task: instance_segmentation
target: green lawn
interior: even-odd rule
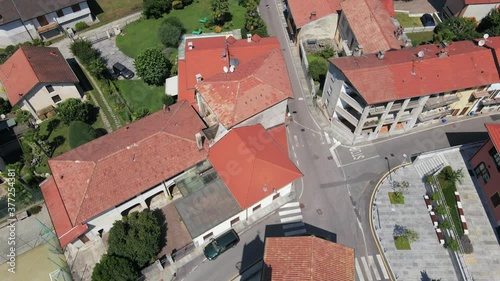
[[[446,203],[449,209],[452,219],[455,228],[458,232],[459,237],[462,237],[463,233],[462,224],[458,212],[458,208],[456,202],[455,194],[456,190],[456,187],[454,182],[447,181],[444,176],[446,168],[447,169],[452,167],[446,166],[440,173],[437,177],[445,198]]]
[[[404,236],[400,236],[398,237],[394,237],[394,243],[397,250],[410,250],[411,248],[408,238]]]
[[[393,204],[404,204],[405,202],[404,195],[400,192],[389,192],[388,194],[390,199],[390,203]]]
[[[396,13],[396,18],[403,27],[419,27],[423,26],[421,21],[419,17],[410,17],[407,13],[397,12]]]
[[[428,42],[433,40],[434,31],[427,31],[425,32],[421,32],[407,33],[408,38],[412,41],[413,46],[416,46],[425,44]]]
[[[120,50],[130,57],[135,58],[141,52],[150,47],[162,47],[157,35],[157,31],[163,19],[144,19],[131,23],[123,29],[125,35],[116,37],[116,43]],[[182,22],[188,34],[202,26],[203,33],[213,32],[213,29],[207,29],[198,20],[206,17],[210,17],[211,13],[210,5],[210,1],[206,0],[198,0],[183,9],[177,10],[172,10],[169,14],[164,16],[164,18],[174,16],[179,18]],[[244,20],[245,8],[238,5],[238,0],[229,0],[230,10],[232,15],[232,19],[230,23],[226,23],[225,27],[223,31],[242,28],[244,27]]]
[[[89,0],[88,3],[92,11],[97,17],[101,22],[109,22],[123,17],[138,11],[142,10],[143,0]]]
[[[141,80],[117,80],[116,84],[121,94],[133,112],[141,108],[148,108],[150,113],[155,112],[161,109],[163,104],[162,97],[165,95],[163,86],[150,86],[146,84]]]

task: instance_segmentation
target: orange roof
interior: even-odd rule
[[[500,82],[499,75],[491,50],[478,46],[471,41],[461,41],[451,43],[446,47],[447,55],[441,57],[437,55],[443,50],[441,44],[425,45],[419,47],[386,52],[383,59],[378,59],[375,53],[358,57],[346,57],[329,60],[330,62],[342,72],[350,83],[364,99],[369,104],[375,104],[385,102],[474,87]],[[425,54],[421,59],[416,55],[421,51]]]
[[[287,136],[286,127],[283,123],[282,125],[277,126],[267,130],[268,133],[273,137],[280,147],[284,152],[288,152],[288,147]]]
[[[0,66],[0,79],[6,91],[10,103],[14,105],[38,83],[48,83],[65,82],[78,83],[79,81],[58,49],[53,47],[45,47],[21,46],[5,63]]]
[[[354,262],[354,249],[313,236],[305,237],[267,237],[265,243],[264,262],[263,267],[262,280],[267,281],[307,280],[314,281],[355,281]]]
[[[498,151],[500,151],[500,124],[485,124],[486,127],[491,140]]]
[[[377,51],[386,51],[392,49],[401,49],[403,42],[399,41],[394,35],[396,28],[390,17],[389,13],[380,0],[351,0],[340,2],[340,6],[359,45],[362,45],[364,54],[379,52]]]
[[[465,4],[467,5],[484,4],[491,4],[500,3],[500,0],[465,0]]]
[[[324,17],[333,13],[337,14],[337,12],[341,10],[340,2],[344,0],[306,0],[308,1],[300,0],[288,0],[289,10],[293,17],[295,24],[296,28],[300,28],[306,24],[310,22]]]
[[[53,224],[59,241],[62,248],[79,237],[81,235],[87,231],[88,227],[86,224],[78,224],[74,226],[71,222],[60,194],[52,176],[40,184],[41,190]]]
[[[242,209],[247,208],[273,193],[274,189],[278,190],[292,182],[296,179],[302,177],[301,173],[288,157],[288,152],[282,150],[274,138],[264,129],[262,125],[257,125],[234,128],[211,148],[209,154],[209,159],[215,169],[231,192]]]
[[[130,199],[144,191],[206,159],[207,155],[207,149],[198,150],[194,135],[206,127],[195,111],[186,101],[171,106],[169,111],[159,111],[86,144],[78,147],[50,160],[49,164],[55,183],[72,226],[83,223],[105,211]]]

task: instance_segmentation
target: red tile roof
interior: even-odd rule
[[[500,151],[500,124],[485,124],[486,127],[491,140],[498,151]]]
[[[484,4],[491,4],[500,3],[500,0],[465,0],[465,4],[467,5]]]
[[[446,49],[448,55],[441,57],[437,57],[442,49],[440,44],[419,46],[415,48],[386,52],[383,59],[378,59],[375,54],[366,55],[359,57],[346,57],[330,60],[347,78],[347,79],[368,104],[374,104],[408,98],[491,84],[499,82],[499,74],[491,50],[478,46],[471,41],[451,42]],[[424,52],[424,57],[418,59],[417,55],[420,51]]]
[[[301,173],[288,157],[288,152],[283,150],[272,136],[260,125],[260,124],[251,126],[234,128],[210,149],[209,159],[215,169],[231,192],[242,209],[245,209],[265,198],[273,193],[274,189],[278,190],[292,182],[296,179],[302,177]]]
[[[277,126],[267,130],[267,131],[276,141],[280,147],[284,152],[288,152],[288,147],[287,136],[286,127],[283,123],[282,125]]]
[[[395,17],[395,13],[393,0],[381,0],[383,4],[385,9],[386,9],[390,16],[394,18]]]
[[[81,235],[87,231],[88,227],[86,224],[77,224],[73,225],[71,222],[60,194],[53,177],[50,177],[40,185],[43,196],[44,196],[46,205],[59,241],[62,248],[79,237]]]
[[[159,111],[93,141],[76,148],[50,160],[49,164],[54,180],[72,226],[78,225],[123,202],[198,163],[206,159],[207,155],[207,148],[198,150],[194,135],[206,127],[195,111],[186,101],[171,106],[169,111]]]
[[[6,91],[10,103],[14,105],[38,83],[48,83],[65,82],[78,83],[79,81],[58,49],[53,47],[45,47],[21,46],[5,63],[0,66],[0,79]]]
[[[386,51],[392,49],[400,49],[404,42],[399,41],[394,35],[396,28],[390,17],[389,13],[380,0],[350,0],[341,2],[342,14],[344,14],[355,37],[359,45],[363,45],[363,52],[367,54],[382,51]]]
[[[322,281],[355,281],[354,260],[354,249],[313,236],[307,237],[268,237],[265,242],[264,263],[263,267],[262,280],[267,281],[280,281],[299,280]]]
[[[310,22],[324,17],[333,13],[337,14],[337,12],[341,10],[340,2],[344,0],[306,0],[308,1],[300,0],[288,0],[289,10],[293,17],[296,27],[299,28]],[[315,15],[311,14],[315,11]]]

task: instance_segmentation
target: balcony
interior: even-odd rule
[[[38,33],[42,33],[58,28],[58,24],[57,22],[53,22],[47,25],[43,26],[42,26],[38,28],[37,27],[37,31]]]
[[[418,118],[420,120],[419,121],[423,122],[435,119],[441,118],[451,113],[453,111],[450,109],[446,109],[438,108],[440,109],[425,112],[421,113]]]
[[[375,115],[384,113],[386,109],[386,106],[377,106],[375,107],[371,107],[369,111],[370,116],[371,115]]]
[[[489,98],[482,100],[481,103],[483,106],[487,106],[500,104],[500,98],[492,99]]]
[[[427,102],[424,107],[425,110],[430,110],[445,106],[455,102],[459,101],[459,97],[456,95],[449,95],[447,96],[431,97]]]
[[[356,99],[342,91],[341,90],[340,99],[343,101],[360,113],[364,110],[363,109],[359,102]]]
[[[358,122],[358,118],[357,120],[353,115],[343,108],[339,106],[337,106],[335,110],[337,114],[341,115],[341,116],[353,125],[356,126]]]
[[[420,102],[417,100],[412,100],[414,101],[410,101],[407,106],[406,109],[415,108],[420,106]]]

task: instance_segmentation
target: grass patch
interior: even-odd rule
[[[106,23],[121,18],[125,16],[142,10],[143,4],[143,0],[87,0],[88,3],[93,12],[100,21]]]
[[[416,46],[426,44],[429,42],[432,42],[434,33],[433,31],[424,31],[426,32],[421,32],[407,33],[408,38],[412,41],[413,46]]]
[[[211,16],[210,1],[203,1],[193,2],[193,3],[180,10],[173,10],[162,18],[158,19],[145,19],[139,20],[128,25],[123,30],[125,35],[116,37],[116,42],[119,49],[129,57],[136,58],[138,54],[148,48],[159,46],[163,48],[157,35],[157,31],[164,18],[171,17],[176,17],[180,19],[184,26],[188,34],[202,26],[203,33],[213,32],[213,28],[209,29],[205,28],[203,24],[199,22],[199,19]],[[242,28],[244,27],[245,7],[238,5],[238,0],[229,0],[229,9],[232,15],[231,21],[225,24],[223,31]]]
[[[147,108],[150,113],[155,112],[161,109],[163,104],[162,102],[162,98],[165,94],[164,91],[164,87],[160,86],[151,86],[146,84],[141,80],[119,80],[115,82],[121,94],[133,112],[141,108]]]
[[[390,201],[391,204],[404,204],[405,202],[404,195],[400,192],[389,192],[388,194]]]
[[[401,26],[406,27],[422,27],[423,25],[419,17],[411,17],[406,13],[396,12],[396,18],[399,22]]]
[[[439,173],[437,177],[445,198],[445,201],[449,209],[455,229],[456,229],[460,238],[463,234],[462,224],[459,215],[455,197],[456,187],[455,183],[446,179],[445,175],[447,170],[451,170],[451,166],[447,166]]]
[[[397,236],[399,237],[394,237],[394,243],[397,250],[411,250],[411,248],[410,243],[408,238],[404,236]]]

